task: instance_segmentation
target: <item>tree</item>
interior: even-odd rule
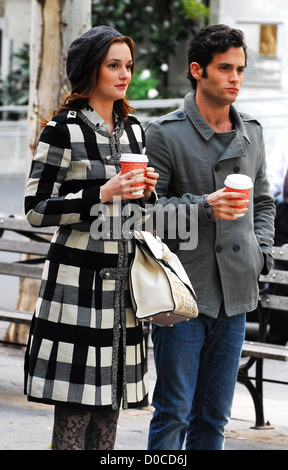
[[[162,83],[161,90],[163,98],[167,95],[169,84],[169,58],[175,54],[177,49],[180,44],[198,29],[197,25],[205,20],[208,15],[207,0],[204,3],[199,0],[92,0],[92,25],[106,23],[123,33],[133,37],[137,44],[137,63],[150,70],[155,79],[160,77]],[[138,97],[132,97],[134,100]]]
[[[31,29],[30,58],[30,86],[28,120],[28,149],[27,158],[29,167],[38,139],[40,130],[40,120],[44,117],[49,117],[59,105],[67,89],[67,83],[65,73],[66,53],[71,41],[86,31],[91,27],[91,0],[32,0]]]
[[[40,122],[42,118],[50,118],[54,110],[58,108],[68,85],[65,75],[66,52],[72,40],[81,35],[91,27],[91,0],[31,0],[31,29],[30,52],[30,85],[28,119],[27,148],[27,169],[29,169],[37,143],[40,131]],[[30,311],[34,310],[40,284],[36,280],[23,279],[20,283],[18,304],[17,308]],[[19,326],[12,324],[7,333],[8,339],[15,342],[24,340],[27,336],[27,329],[23,324]]]

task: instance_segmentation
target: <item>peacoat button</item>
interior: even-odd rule
[[[215,172],[218,172],[220,169],[220,167],[217,163],[214,167]]]
[[[238,245],[234,245],[233,248],[234,253],[235,252],[239,252],[240,250],[240,246]]]
[[[240,167],[239,166],[235,166],[234,169],[234,173],[240,173]]]
[[[216,247],[216,252],[219,253],[222,251],[222,247],[218,245]]]

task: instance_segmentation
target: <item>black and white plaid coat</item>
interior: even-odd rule
[[[130,116],[127,121],[117,123],[114,132],[110,134],[107,125],[96,112],[89,108],[77,113],[72,111],[60,113],[49,122],[41,134],[32,164],[25,196],[25,210],[28,221],[34,226],[57,226],[46,261],[36,309],[31,328],[25,363],[25,391],[29,400],[52,404],[63,403],[77,404],[92,410],[104,406],[117,408],[117,389],[120,377],[124,408],[142,406],[147,400],[147,375],[142,327],[136,320],[132,310],[127,280],[128,268],[134,250],[132,241],[111,232],[100,238],[90,231],[92,221],[99,219],[90,215],[91,208],[101,202],[100,186],[120,171],[119,159],[122,152],[141,153],[144,143],[144,133],[137,119]],[[104,205],[110,209],[110,220],[121,217],[123,206],[130,201]]]

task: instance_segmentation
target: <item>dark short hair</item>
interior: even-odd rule
[[[192,75],[190,69],[190,64],[193,62],[197,62],[204,69],[210,64],[217,53],[223,53],[232,47],[242,47],[245,55],[245,67],[247,63],[247,46],[246,46],[243,32],[239,29],[235,29],[223,24],[219,24],[215,25],[209,25],[201,29],[190,42],[187,49],[188,53],[188,67],[187,78],[191,81],[192,88],[196,89],[197,82]]]

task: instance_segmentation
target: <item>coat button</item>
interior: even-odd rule
[[[240,250],[240,246],[238,245],[234,245],[233,248],[234,253],[235,252],[239,252]]]
[[[107,272],[104,274],[104,278],[106,279],[110,279],[110,274],[111,273]]]
[[[220,167],[217,163],[214,167],[215,172],[218,172],[220,169]]]
[[[184,113],[181,112],[177,114],[177,117],[182,118],[184,117]]]
[[[219,253],[222,251],[222,247],[218,245],[216,247],[216,252]]]
[[[234,169],[234,173],[240,173],[240,167],[239,166],[235,166]]]

